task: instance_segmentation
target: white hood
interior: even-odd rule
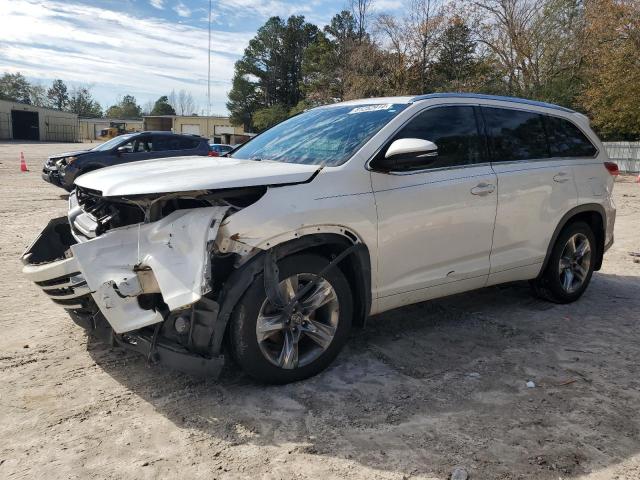
[[[125,196],[134,195],[220,189],[248,186],[270,185],[303,182],[309,180],[320,167],[316,165],[308,165],[268,161],[258,161],[221,157],[188,156],[133,162],[127,164],[104,168],[88,173],[77,178],[75,184],[81,187],[101,191],[103,196]]]

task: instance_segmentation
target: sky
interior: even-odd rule
[[[207,109],[207,72],[208,14],[209,0],[63,0],[0,0],[0,72],[20,72],[32,82],[48,87],[55,78],[63,79],[70,86],[89,85],[94,96],[105,109],[116,102],[117,98],[127,94],[134,95],[140,105],[176,90],[190,91],[202,111]],[[230,88],[234,62],[241,57],[245,47],[261,25],[271,16],[305,15],[306,20],[323,27],[335,13],[347,7],[348,0],[212,0],[213,16],[211,50],[211,114],[226,114],[227,94]],[[401,9],[402,0],[373,0],[377,12]]]

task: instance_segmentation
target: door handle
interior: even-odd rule
[[[564,172],[560,172],[555,175],[554,174],[553,180],[558,183],[564,183],[568,181],[569,180],[568,175],[568,173]]]
[[[495,185],[486,183],[487,182],[482,182],[477,185],[470,190],[471,194],[475,195],[484,196],[488,195],[494,192],[495,190]]]

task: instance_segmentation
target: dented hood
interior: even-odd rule
[[[102,192],[103,196],[122,196],[233,188],[247,186],[272,185],[304,182],[310,179],[320,167],[316,165],[308,165],[268,161],[258,161],[221,157],[188,156],[142,161],[100,169],[78,177],[75,182],[78,186]]]

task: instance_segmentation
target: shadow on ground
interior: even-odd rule
[[[553,305],[532,297],[526,284],[499,286],[399,309],[371,318],[366,329],[353,332],[350,343],[331,368],[314,378],[287,386],[264,386],[251,381],[231,366],[218,381],[204,381],[145,366],[144,360],[130,353],[114,350],[90,341],[87,348],[98,365],[180,427],[196,428],[233,446],[250,442],[256,445],[291,445],[294,452],[351,459],[369,467],[412,475],[429,474],[445,477],[453,465],[464,465],[475,478],[554,478],[572,476],[609,465],[640,451],[640,366],[640,335],[637,326],[640,303],[640,278],[597,273],[583,299],[573,305]],[[535,382],[535,389],[525,386],[528,380]]]

